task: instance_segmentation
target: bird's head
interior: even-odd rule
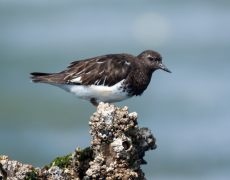
[[[144,61],[147,66],[150,67],[151,70],[154,71],[158,69],[161,69],[167,72],[171,73],[171,72],[162,62],[162,58],[160,54],[158,52],[150,50],[147,50],[143,52],[137,56],[140,60]]]

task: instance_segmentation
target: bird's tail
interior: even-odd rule
[[[31,78],[33,82],[38,83],[38,82],[43,83],[51,83],[53,82],[52,78],[53,80],[52,75],[54,74],[48,73],[34,72],[32,73],[31,74]]]

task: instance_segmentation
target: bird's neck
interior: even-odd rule
[[[136,72],[131,74],[133,75],[129,77],[130,81],[128,82],[130,82],[128,86],[129,86],[129,90],[131,95],[141,95],[147,87],[149,84],[151,79],[152,73],[152,71],[149,71],[146,73],[147,72],[137,71]]]

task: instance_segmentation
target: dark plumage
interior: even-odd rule
[[[70,64],[67,69],[58,73],[45,73],[35,72],[31,73],[33,82],[37,82],[46,83],[54,85],[61,87],[66,90],[72,92],[78,96],[95,102],[96,105],[99,101],[103,101],[112,102],[119,101],[134,95],[141,95],[148,85],[151,79],[152,74],[155,70],[160,69],[165,71],[170,72],[162,63],[162,59],[160,54],[157,51],[147,50],[136,56],[128,54],[113,54],[105,55],[83,60],[79,61],[75,61]],[[124,95],[120,98],[116,98],[110,97],[114,94],[119,97],[118,93],[120,91],[127,94],[127,97],[123,97]],[[108,96],[104,97],[104,91],[109,92]],[[101,89],[101,87],[106,87],[106,90]],[[100,92],[101,94],[102,98],[100,98]],[[83,91],[82,93],[78,92],[79,91]],[[116,87],[117,84],[120,87]],[[91,92],[87,94],[89,90]],[[80,88],[80,86],[85,88]],[[93,90],[89,88],[94,88]]]

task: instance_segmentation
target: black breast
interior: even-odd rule
[[[136,95],[141,95],[145,90],[148,86],[150,82],[152,74],[152,72],[147,70],[148,69],[139,70],[141,69],[137,69],[130,73],[126,81],[125,82],[125,91],[127,91],[128,92],[130,96]]]

